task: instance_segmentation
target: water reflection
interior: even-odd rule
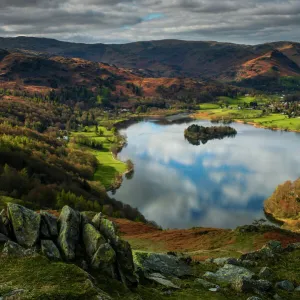
[[[275,132],[256,128],[242,124],[231,124],[238,132],[235,139],[213,140],[196,148],[184,139],[183,131],[190,123],[163,125],[153,122],[145,121],[131,126],[123,131],[128,139],[128,144],[119,155],[122,160],[131,159],[135,165],[135,175],[130,181],[125,178],[121,188],[116,191],[115,198],[138,208],[147,218],[155,221],[165,228],[185,228],[195,226],[208,226],[230,228],[243,224],[250,223],[255,219],[263,217],[262,207],[264,199],[270,195],[278,184],[288,179],[293,180],[300,176],[299,163],[300,135],[295,133]],[[199,125],[210,126],[210,122],[198,121]]]

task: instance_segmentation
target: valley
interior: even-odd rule
[[[277,187],[287,180],[294,181],[299,177],[300,117],[299,44],[295,42],[279,42],[252,46],[227,43],[168,40],[115,45],[99,44],[78,44],[46,39],[18,37],[0,39],[0,100],[0,262],[3,269],[0,275],[0,299],[76,299],[175,299],[273,299],[298,299],[300,281],[299,266],[299,246],[298,181]],[[56,234],[49,233],[54,225]],[[264,275],[265,267],[270,274]]]

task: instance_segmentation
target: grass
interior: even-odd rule
[[[76,266],[71,264],[59,263],[52,263],[44,257],[38,256],[39,257],[25,258],[16,258],[0,257],[1,270],[0,275],[0,296],[17,289],[24,289],[25,291],[21,299],[96,299],[97,292],[92,285],[87,273]]]
[[[127,165],[123,162],[115,159],[110,151],[111,146],[114,144],[111,140],[115,139],[114,133],[103,126],[99,126],[99,130],[102,130],[103,134],[102,136],[98,136],[95,132],[95,128],[90,126],[87,132],[72,132],[72,136],[81,135],[94,139],[103,143],[103,150],[95,150],[91,148],[84,147],[86,149],[96,157],[99,163],[93,178],[94,181],[100,181],[105,188],[108,189],[110,188],[116,179],[117,176],[124,173],[127,169]],[[78,145],[71,145],[77,147],[82,147]]]
[[[27,204],[24,201],[12,198],[13,197],[1,196],[0,197],[0,210],[5,209],[8,203],[14,203],[22,205]],[[27,207],[28,207],[28,205],[26,205]],[[29,208],[30,206],[29,204]]]
[[[241,121],[259,126],[271,129],[278,129],[290,131],[300,131],[300,118],[288,118],[287,116],[279,114],[273,114],[262,116],[262,110],[241,109],[237,109],[239,103],[250,102],[256,99],[253,97],[245,97],[233,99],[226,97],[220,97],[225,102],[229,104],[232,108],[220,108],[218,105],[209,103],[200,105],[200,110],[194,116],[201,119],[229,119],[237,121]]]

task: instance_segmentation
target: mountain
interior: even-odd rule
[[[232,95],[236,94],[239,88],[208,79],[204,80],[187,78],[148,77],[135,70],[129,69],[121,68],[103,63],[88,61],[80,58],[69,58],[61,56],[51,56],[39,53],[32,50],[22,51],[9,51],[0,49],[0,88],[15,90],[24,90],[30,92],[36,92],[46,94],[53,90],[61,90],[67,88],[83,87],[93,93],[93,97],[102,93],[110,95],[110,102],[127,102],[128,98],[133,99],[158,98],[162,98],[165,100],[176,100],[181,101],[196,100],[200,102],[204,100],[211,100],[211,97],[222,95]]]
[[[138,69],[142,75],[146,75],[149,77],[178,77],[182,76],[196,78],[204,77],[228,81],[238,81],[255,77],[261,75],[262,71],[254,72],[247,72],[249,68],[255,70],[257,65],[263,65],[263,70],[265,71],[274,66],[280,70],[279,75],[300,76],[300,44],[293,42],[281,42],[269,43],[258,45],[243,45],[228,43],[193,41],[168,40],[141,42],[137,42],[126,44],[88,44],[64,42],[51,39],[26,37],[17,37],[15,38],[0,38],[0,47],[8,49],[23,49],[31,51],[48,53],[50,55],[58,55],[68,57],[76,57],[96,62],[102,62],[130,69]],[[284,59],[277,59],[276,63],[272,62],[266,63],[267,58],[272,52],[276,53],[280,52]]]

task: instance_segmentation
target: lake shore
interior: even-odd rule
[[[251,117],[248,119],[237,118],[239,117],[235,118],[232,118],[232,121],[238,123],[249,125],[253,126],[257,128],[261,128],[265,129],[283,131],[291,132],[300,133],[300,129],[296,129],[287,127],[269,126],[265,126],[259,123],[260,122],[255,122],[255,119],[250,121]],[[226,116],[226,113],[228,113],[227,115],[233,112],[230,110],[225,110],[221,112],[219,111],[221,110],[217,110],[211,109],[213,110],[205,110],[199,111],[196,113],[191,114],[190,116],[196,119],[211,120],[212,120],[217,117],[222,117]],[[266,122],[272,123],[277,121],[275,117],[272,120],[272,115]],[[300,126],[300,119],[293,119],[293,121],[297,123],[298,126]],[[281,115],[277,115],[275,116],[279,116]]]

